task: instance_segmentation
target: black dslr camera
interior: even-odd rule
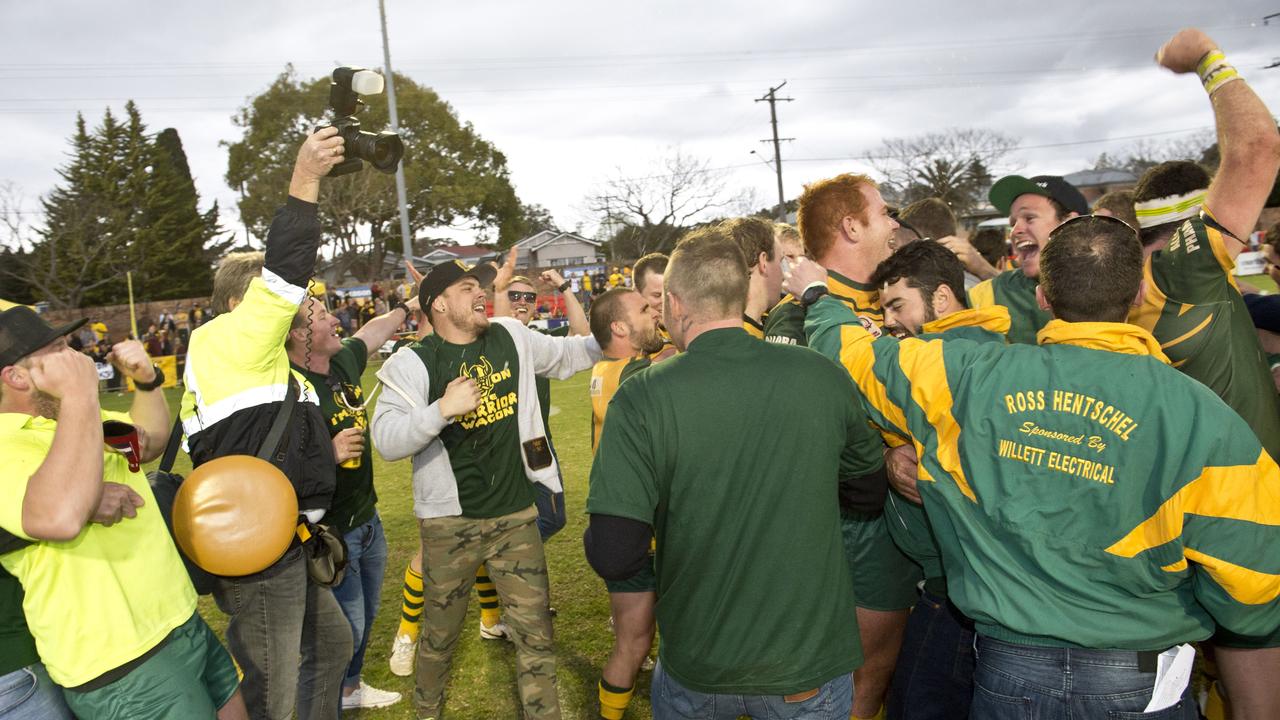
[[[328,175],[332,177],[360,171],[363,166],[362,161],[368,161],[375,169],[389,174],[394,172],[404,153],[404,145],[399,135],[390,131],[375,133],[363,131],[355,115],[366,104],[360,100],[360,96],[382,94],[384,86],[384,78],[375,71],[352,67],[341,67],[333,70],[329,106],[334,116],[331,126],[337,128],[340,136],[344,139],[344,161],[333,168]]]

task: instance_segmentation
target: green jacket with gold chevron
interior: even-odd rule
[[[805,328],[814,347],[832,347],[831,335],[839,337],[838,357],[871,403],[896,405],[920,451],[919,489],[942,552],[951,600],[989,637],[1036,645],[1156,650],[1209,637],[1217,626],[1247,637],[1267,635],[1280,624],[1280,471],[1242,419],[1207,388],[1171,368],[1153,337],[1129,324],[1050,322],[1039,334],[1040,347],[934,339],[871,338],[840,303],[823,298],[810,309]]]
[[[890,492],[886,500],[884,514],[886,526],[894,542],[905,555],[922,568],[926,590],[936,596],[945,597],[947,593],[940,548],[922,506],[907,500],[895,492]],[[1010,327],[1010,315],[1003,305],[959,311],[925,324],[921,339],[956,339],[965,338],[978,342],[991,342],[1004,344]],[[837,333],[831,333],[827,336],[838,341]],[[902,438],[911,441],[910,436]]]

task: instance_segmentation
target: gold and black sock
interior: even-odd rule
[[[612,685],[601,677],[598,684],[601,717],[607,720],[622,720],[634,691],[634,686],[626,688],[620,688]]]
[[[492,627],[501,621],[499,601],[495,586],[488,574],[486,566],[482,564],[476,572],[476,588],[480,604],[480,616],[482,624],[486,627]]]
[[[406,567],[402,592],[402,614],[397,635],[406,635],[414,640],[418,639],[421,618],[424,604],[424,593],[423,576],[417,572],[410,565]]]

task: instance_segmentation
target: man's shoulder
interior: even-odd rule
[[[804,309],[793,295],[788,294],[768,312],[763,331],[765,340],[772,343],[788,345],[803,345],[805,340],[804,329]]]

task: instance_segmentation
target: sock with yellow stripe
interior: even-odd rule
[[[631,698],[634,690],[634,686],[627,688],[619,688],[610,684],[601,677],[598,686],[601,717],[607,720],[622,720]]]
[[[411,565],[406,567],[402,589],[402,614],[397,635],[406,635],[415,641],[418,637],[424,603],[423,575],[413,570]]]
[[[492,627],[501,621],[501,616],[497,592],[492,580],[488,575],[486,566],[482,564],[476,572],[476,588],[480,603],[480,616],[482,624],[486,627]]]

